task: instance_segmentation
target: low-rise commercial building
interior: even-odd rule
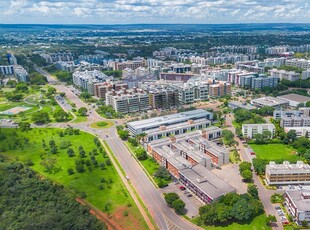
[[[257,107],[261,107],[268,106],[276,108],[276,109],[285,108],[289,105],[289,102],[286,100],[280,98],[270,97],[272,96],[269,96],[260,98],[256,99],[253,99],[250,103]]]
[[[272,124],[243,124],[242,127],[242,133],[244,137],[250,138],[254,138],[255,134],[261,134],[265,131],[269,131],[271,132],[271,136],[272,138],[275,134],[275,126]]]
[[[309,225],[310,221],[310,190],[287,190],[285,194],[285,201],[287,209],[290,215],[292,215],[298,224],[301,225],[303,221],[306,221]]]
[[[290,106],[295,107],[299,106],[300,105],[305,106],[307,102],[309,102],[310,101],[310,97],[300,95],[296,94],[288,94],[286,95],[278,96],[277,98],[288,101]]]
[[[134,135],[140,134],[148,130],[158,128],[161,126],[166,126],[171,125],[178,124],[189,121],[190,120],[196,120],[204,118],[211,120],[213,119],[213,113],[200,109],[195,109],[197,110],[193,110],[180,113],[163,116],[137,121],[135,121],[127,123],[128,130]]]
[[[149,109],[149,98],[147,93],[140,89],[135,88],[130,90],[124,88],[121,90],[117,91],[113,90],[106,93],[106,102],[105,100],[106,105],[111,105],[115,111],[121,113],[125,113],[125,114],[134,112],[145,111]]]
[[[246,103],[246,102],[233,101],[229,101],[228,106],[230,107],[228,108],[235,109],[240,108],[248,110],[252,110],[257,109],[256,107]]]
[[[310,184],[310,165],[306,164],[301,161],[297,161],[297,163],[295,164],[291,164],[287,161],[284,161],[283,164],[276,164],[275,162],[271,162],[266,166],[265,175],[266,180],[269,186],[270,185],[278,185],[299,184]]]
[[[185,133],[196,130],[201,130],[210,126],[211,125],[211,121],[204,118],[203,119],[193,120],[189,120],[185,122],[177,124],[169,125],[167,126],[163,125],[158,128],[152,129],[145,131],[146,135],[147,136],[143,139],[147,142],[160,139],[164,137],[168,137],[171,135],[177,135]]]

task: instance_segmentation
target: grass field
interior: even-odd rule
[[[93,141],[94,137],[87,133],[80,132],[80,135],[67,135],[60,137],[59,133],[60,129],[48,128],[50,129],[33,129],[26,134],[14,129],[2,129],[2,132],[8,137],[0,142],[0,151],[11,160],[19,160],[23,162],[30,160],[35,164],[31,167],[43,176],[50,179],[59,184],[63,185],[78,196],[85,192],[86,196],[86,200],[96,207],[105,212],[112,214],[112,219],[126,229],[147,229],[147,226],[134,202],[122,182],[113,165],[109,166],[106,161],[108,157],[104,158],[103,154],[94,155],[99,165],[104,161],[106,165],[105,170],[90,164],[90,167],[85,166],[86,171],[82,173],[78,173],[75,168],[75,161],[79,159],[86,161],[90,159],[89,152],[97,148]],[[45,161],[49,161],[56,158],[57,162],[52,173],[46,171],[46,167],[41,164]],[[75,153],[75,157],[69,157],[67,153],[67,149],[60,148],[62,142],[69,142],[71,143],[71,147]],[[49,143],[53,139],[58,147],[57,154],[50,154]],[[86,153],[86,158],[80,158],[78,147],[82,145]],[[71,167],[74,171],[74,175],[69,175],[67,171]],[[43,139],[47,146],[43,148]],[[126,217],[125,211],[129,213]]]
[[[278,160],[282,159],[290,161],[294,161],[299,159],[297,155],[295,154],[296,150],[290,146],[278,143],[274,144],[266,144],[264,145],[250,144],[251,147],[254,151],[257,157],[262,159],[271,160]]]
[[[109,128],[115,124],[111,121],[98,121],[100,122],[92,123],[90,126],[90,127],[95,128]]]
[[[266,215],[264,214],[261,215],[256,217],[253,221],[249,223],[245,223],[241,224],[239,223],[235,223],[225,226],[200,226],[207,230],[270,230],[273,228],[266,226],[265,221]]]

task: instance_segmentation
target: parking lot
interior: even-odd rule
[[[197,199],[188,189],[182,190],[179,187],[183,185],[178,183],[179,184],[170,183],[169,186],[166,187],[161,189],[161,192],[164,193],[169,193],[173,192],[177,193],[180,197],[185,203],[186,205],[185,204],[186,215],[191,218],[194,216],[197,216],[199,212],[199,206],[200,208],[204,204]]]
[[[72,110],[72,106],[62,97],[60,95],[56,95],[55,98],[55,99],[64,110],[67,111],[67,112]]]
[[[242,194],[247,192],[247,188],[246,183],[242,182],[242,178],[239,172],[239,168],[238,164],[228,164],[220,167],[222,168],[220,169],[212,169],[212,172],[215,174],[223,180],[228,183],[236,189],[238,194]]]

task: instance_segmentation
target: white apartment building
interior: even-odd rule
[[[270,73],[271,77],[275,77],[280,79],[281,80],[285,79],[291,81],[295,81],[299,79],[300,79],[300,74],[293,71],[289,71],[274,69],[272,69],[268,71]]]
[[[265,131],[270,131],[272,136],[271,136],[272,138],[275,134],[275,126],[272,124],[243,124],[242,127],[242,132],[243,136],[249,138],[253,138],[255,134],[261,134]]]
[[[282,118],[280,122],[280,126],[284,128],[285,127],[310,127],[310,117],[303,116],[297,117],[299,116],[282,116]]]
[[[309,140],[310,136],[310,127],[285,127],[284,129],[285,133],[287,133],[291,130],[295,130],[297,138],[302,137],[308,137]]]
[[[134,88],[131,90],[123,89],[119,91],[112,90],[112,91],[107,92],[105,96],[106,98],[106,105],[111,105],[114,109],[117,112],[122,113],[126,113],[124,114],[148,110],[150,106],[149,105],[149,98],[148,94],[141,89]]]
[[[29,75],[28,73],[22,66],[18,65],[14,65],[14,72],[15,76],[19,82],[28,82],[29,80]]]
[[[310,60],[302,59],[288,59],[287,61],[286,59],[285,65],[290,66],[298,67],[301,68],[306,69],[310,69]]]

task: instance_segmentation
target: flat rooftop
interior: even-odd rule
[[[197,187],[202,191],[204,192],[213,199],[213,200],[218,198],[223,195],[233,192],[236,192],[236,189],[224,181],[213,173],[213,172],[198,164],[190,168],[181,169],[180,174],[187,178],[190,181]]]
[[[205,110],[199,109],[194,110],[175,114],[174,114],[158,117],[148,119],[137,121],[129,122],[127,125],[131,127],[136,130],[145,128],[148,129],[158,126],[158,127],[163,125],[180,123],[188,120],[202,118],[209,116],[207,115],[212,115],[212,113]]]
[[[270,162],[269,165],[266,166],[266,171],[267,171],[271,174],[288,174],[295,173],[310,174],[310,165],[306,164],[301,161],[298,161],[297,164],[289,164],[289,162],[285,161],[284,160],[283,164],[277,164],[274,162]]]
[[[228,105],[230,105],[242,108],[249,110],[252,110],[258,108],[254,106],[253,105],[237,101],[232,101],[228,103],[230,104]]]
[[[304,197],[309,197],[310,195],[310,190],[300,190],[302,191],[296,190],[287,190],[286,192],[289,197],[290,197],[292,201],[296,206],[299,211],[305,211],[303,212],[310,211],[310,199]]]
[[[256,99],[254,99],[253,98],[252,103],[256,103],[260,104],[264,106],[275,106],[284,104],[288,104],[288,101],[283,99],[274,97],[271,97],[267,96],[269,97],[264,97]]]
[[[301,103],[310,101],[310,97],[306,96],[304,96],[296,94],[288,94],[286,95],[278,96],[277,98],[288,100],[289,100]]]

